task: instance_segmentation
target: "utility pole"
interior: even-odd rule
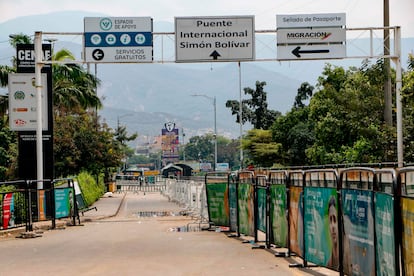
[[[217,119],[216,112],[217,114],[216,103],[216,97],[211,97],[204,94],[194,94],[190,96],[199,96],[212,100],[214,109],[214,172],[217,168]]]
[[[384,111],[384,119],[386,124],[390,126],[393,124],[392,119],[392,100],[391,79],[390,58],[386,57],[384,59],[384,71],[385,75],[384,90],[384,104],[385,102]],[[390,45],[389,32],[390,34],[389,27],[389,0],[384,0],[383,9],[383,22],[384,28],[383,32],[384,38],[384,56],[390,56]]]

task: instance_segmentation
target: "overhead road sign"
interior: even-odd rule
[[[346,57],[346,44],[345,13],[332,13],[328,14],[313,14],[277,15],[277,60],[294,60],[317,59],[338,59]]]
[[[85,62],[112,63],[141,63],[153,61],[153,20],[149,17],[84,17],[84,30]]]
[[[175,24],[176,62],[185,62],[240,61],[250,61],[255,59],[254,20],[254,16],[223,16],[219,17],[175,17]]]

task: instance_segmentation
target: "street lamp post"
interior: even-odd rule
[[[194,94],[190,96],[197,96],[204,97],[208,99],[213,101],[214,111],[214,148],[214,172],[217,168],[217,130],[216,111],[216,97],[211,97],[204,94]]]

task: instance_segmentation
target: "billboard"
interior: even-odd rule
[[[179,129],[175,127],[175,123],[169,122],[164,125],[165,126],[162,130],[162,155],[163,163],[165,164],[169,163],[173,163],[179,160]]]

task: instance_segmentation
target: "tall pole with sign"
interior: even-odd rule
[[[42,62],[42,36],[41,32],[36,32],[35,35],[35,77],[36,97],[37,101],[36,102],[37,122],[36,137],[36,143],[37,165],[37,179],[41,181],[39,181],[37,187],[39,189],[43,189],[43,145],[42,132],[43,128],[42,123],[42,89],[41,70],[43,65]]]

